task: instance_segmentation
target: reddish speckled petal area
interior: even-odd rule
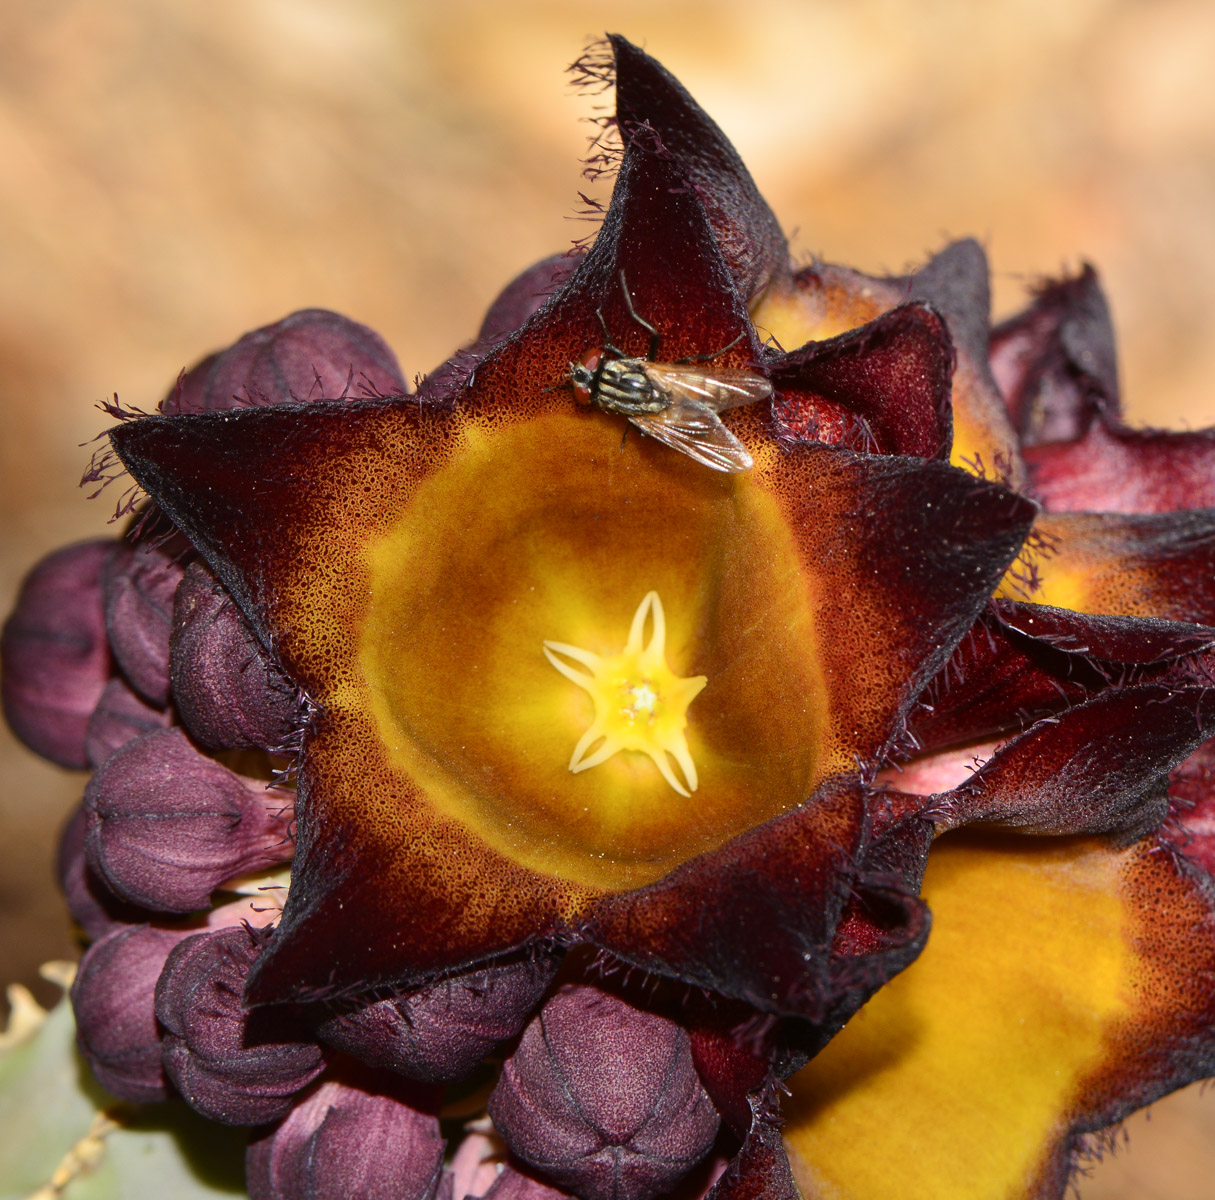
[[[1128,428],[1099,415],[1083,435],[1074,440],[1030,446],[1025,449],[1029,491],[1051,512],[1165,513],[1178,510],[1215,507],[1215,430],[1183,432]]]
[[[904,305],[858,329],[825,341],[812,342],[771,365],[771,377],[779,398],[773,407],[778,437],[836,443],[876,453],[948,458],[952,435],[950,399],[954,360],[952,343],[942,318],[926,304]]]
[[[1024,473],[1014,432],[988,364],[988,318],[989,302],[986,257],[979,244],[970,239],[951,244],[916,273],[904,278],[874,278],[846,268],[823,264],[796,273],[790,285],[769,290],[752,314],[761,332],[770,333],[788,350],[856,328],[910,300],[925,301],[945,316],[958,358],[952,386],[953,437],[950,461],[982,477],[1021,487]]]
[[[921,958],[879,993],[811,1064],[792,1079],[784,1136],[804,1193],[853,1200],[972,1200],[976,1196],[1061,1197],[1080,1135],[1099,1129],[1215,1068],[1215,900],[1208,882],[1152,836],[1123,849],[1109,839],[1034,839],[963,834],[942,839],[931,853],[923,891],[934,913],[933,935]],[[873,1155],[873,1129],[882,1129],[884,1154]]]
[[[1161,832],[1180,853],[1215,879],[1215,741],[1209,741],[1200,747],[1172,772],[1169,785],[1170,819]]]

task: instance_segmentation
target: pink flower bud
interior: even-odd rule
[[[515,1036],[524,1025],[557,971],[556,959],[545,958],[483,968],[435,983],[421,989],[333,1016],[317,1027],[321,1040],[373,1066],[387,1068],[418,1080],[445,1082],[465,1078],[496,1044]]]
[[[386,1074],[368,1072],[349,1081],[327,1079],[294,1106],[279,1126],[251,1143],[246,1160],[246,1180],[252,1200],[432,1200],[437,1197],[442,1177],[443,1145],[438,1119],[400,1079]]]
[[[168,727],[170,720],[169,711],[149,705],[120,677],[113,677],[106,685],[87,725],[85,743],[86,754],[90,765],[96,768],[106,761],[112,753],[129,742],[150,732]]]
[[[309,309],[296,312],[277,322],[247,334],[225,351],[208,357],[182,376],[173,392],[162,402],[161,411],[168,415],[284,403],[407,394],[408,390],[395,355],[379,335],[365,326],[325,309]]]
[[[5,715],[13,731],[31,750],[61,765],[80,769],[87,765],[85,742],[87,725],[112,669],[105,633],[101,581],[104,564],[116,544],[111,541],[91,541],[67,547],[42,560],[25,579],[14,611],[0,632],[0,658],[4,663],[0,687]]]
[[[647,1200],[668,1190],[712,1149],[720,1119],[695,1073],[688,1034],[671,1020],[638,1009],[592,986],[568,985],[560,989],[526,1028],[515,1052],[508,1059],[489,1103],[490,1116],[513,1153],[555,1184],[586,1200]]]
[[[293,1095],[311,1083],[325,1067],[322,1051],[292,1012],[278,1005],[248,1010],[241,1001],[245,982],[262,946],[258,935],[243,927],[190,937],[173,950],[156,987],[155,1012],[164,1032],[163,1054],[166,1073],[186,1100],[202,1115],[225,1124],[257,1125],[280,1119],[291,1107]]]
[[[179,560],[184,544],[179,538],[162,543],[142,542],[133,548],[124,546],[113,556],[105,573],[105,625],[113,655],[129,682],[147,701],[164,708],[169,698],[169,642],[175,592],[185,569]]]
[[[211,747],[279,749],[289,744],[302,719],[294,688],[270,662],[227,593],[201,562],[188,567],[176,595],[173,632],[170,645],[173,695],[181,720],[193,736]]]
[[[85,848],[89,863],[119,897],[154,911],[184,913],[208,908],[212,892],[223,882],[271,864],[289,861],[294,848],[289,834],[294,804],[291,794],[242,777],[195,749],[180,729],[172,728],[147,734],[116,751],[89,781],[84,800],[87,817]]]

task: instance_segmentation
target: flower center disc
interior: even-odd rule
[[[360,650],[372,710],[393,767],[409,776],[439,811],[472,827],[502,854],[535,870],[609,892],[640,886],[804,800],[821,777],[826,712],[806,581],[776,503],[750,476],[725,476],[637,436],[620,449],[621,423],[596,413],[549,415],[490,433],[470,422],[447,465],[420,487],[395,525],[371,550],[371,599]],[[706,679],[686,707],[686,743],[699,787],[682,796],[644,749],[622,748],[589,769],[571,772],[571,754],[596,719],[593,696],[549,663],[543,646],[557,643],[609,661],[621,656],[642,600],[653,591],[661,597],[665,663],[673,680]],[[674,779],[690,782],[677,766]]]

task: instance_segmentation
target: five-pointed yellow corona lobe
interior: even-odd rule
[[[591,725],[576,744],[568,768],[576,774],[603,763],[621,750],[647,753],[671,787],[685,798],[698,788],[698,776],[685,737],[688,707],[708,682],[705,676],[681,678],[672,673],[665,660],[666,623],[662,602],[656,591],[646,593],[634,615],[626,644],[621,654],[605,657],[562,642],[546,640],[543,647],[546,658],[557,670],[590,694],[596,711]],[[680,766],[685,782],[681,783],[672,769],[668,756]],[[652,620],[649,642],[643,642],[647,617]],[[573,666],[559,655],[582,666]]]

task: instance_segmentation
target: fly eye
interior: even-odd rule
[[[588,406],[591,402],[590,386],[593,380],[593,372],[581,364],[571,364],[568,379],[571,385],[576,403]]]

